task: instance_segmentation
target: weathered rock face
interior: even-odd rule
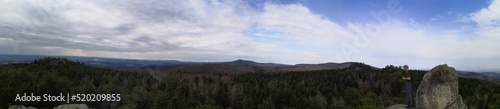
[[[416,93],[416,109],[467,109],[466,105],[463,103],[462,98],[458,93],[459,89],[458,80],[458,75],[456,71],[453,67],[449,67],[445,64],[435,67],[424,75]]]
[[[65,104],[52,108],[55,109],[90,109],[86,106],[88,105],[82,104]],[[15,105],[8,108],[11,109],[36,109],[38,108],[30,107],[26,107],[22,105]]]
[[[22,105],[15,105],[8,108],[9,109],[36,109],[38,108],[30,107],[26,107]]]
[[[55,109],[88,109],[87,105],[83,104],[63,104],[65,105],[60,105],[56,107],[52,108]]]
[[[408,106],[404,104],[395,104],[397,105],[392,105],[392,106],[385,108],[388,109],[408,109],[406,107]]]

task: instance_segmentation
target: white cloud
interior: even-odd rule
[[[500,29],[500,0],[492,0],[489,6],[485,8],[483,8],[477,12],[473,13],[471,13],[469,19],[470,19],[475,22],[476,22],[480,30],[477,33],[487,37],[498,39],[500,39]]]
[[[265,5],[264,12],[260,17],[258,24],[259,28],[269,31],[289,33],[284,37],[280,38],[288,39],[295,42],[308,45],[309,44],[320,46],[330,46],[337,43],[343,42],[353,36],[353,34],[343,27],[333,22],[328,19],[323,17],[319,14],[312,13],[308,8],[303,6],[299,4],[283,5],[269,4],[269,3]]]
[[[485,8],[484,8],[479,11],[475,13],[469,14],[471,15],[471,19],[473,20],[481,26],[497,26],[500,24],[499,19],[500,21],[500,14],[497,13],[500,13],[500,1],[498,0],[492,0],[489,6]]]
[[[74,55],[146,59],[172,59],[202,61],[228,61],[240,58],[253,60],[261,62],[272,62],[292,64],[299,63],[314,63],[351,61],[344,58],[342,53],[339,49],[342,43],[356,45],[355,40],[359,39],[353,28],[364,30],[374,29],[362,24],[349,22],[344,26],[332,21],[300,4],[288,4],[264,3],[261,10],[250,6],[244,1],[221,1],[217,0],[203,1],[196,0],[142,1],[131,0],[127,1],[72,1],[61,3],[47,3],[39,1],[4,0],[0,4],[0,33],[4,34],[0,38],[0,53],[11,53],[16,51],[20,54]],[[436,33],[421,26],[412,19],[407,23],[395,20],[386,27],[382,28],[379,34],[373,37],[368,37],[367,46],[359,47],[360,53],[355,55],[354,61],[362,61],[380,67],[390,64],[406,64],[418,66],[423,69],[432,67],[438,64],[447,63],[460,69],[489,68],[495,68],[500,58],[498,33],[500,33],[498,26],[499,0],[493,2],[489,7],[472,14],[470,19],[478,23],[478,28],[476,32],[479,37],[471,38],[457,32],[450,32]],[[4,44],[7,42],[16,42],[13,44]]]
[[[427,69],[439,64],[447,63],[460,69],[471,69],[478,70],[475,68],[494,68],[500,64],[492,64],[491,61],[499,61],[500,52],[497,50],[500,44],[496,43],[500,40],[491,40],[486,38],[468,39],[468,36],[461,36],[461,34],[435,33],[431,33],[424,28],[418,28],[416,29],[406,24],[396,21],[387,27],[391,31],[382,31],[379,37],[374,38],[370,44],[370,46],[362,50],[363,52],[358,56],[360,60],[379,66],[384,66],[388,64],[404,65],[402,64],[416,65],[418,69]],[[485,57],[491,60],[484,60]],[[482,66],[477,66],[474,64],[479,64]],[[471,67],[473,65],[476,67]]]
[[[413,21],[407,24],[397,20],[385,29],[390,29],[390,31],[382,31],[379,37],[372,39],[372,42],[369,47],[362,49],[362,53],[358,56],[359,60],[363,60],[368,63],[372,63],[378,66],[383,66],[387,64],[397,64],[402,65],[404,64],[415,65],[420,69],[428,69],[438,64],[446,63],[459,69],[460,70],[499,70],[500,63],[494,63],[500,61],[500,51],[497,50],[500,48],[500,28],[499,24],[500,18],[499,13],[500,1],[496,0],[491,2],[489,6],[477,12],[471,13],[468,19],[477,23],[477,27],[464,26],[458,30],[440,28],[439,32],[424,27],[412,26],[415,25]]]
[[[76,1],[71,4],[72,8],[64,11],[60,14],[62,18],[63,19],[67,20],[72,23],[78,24],[82,25],[77,27],[90,27],[102,29],[111,29],[127,23],[127,22],[137,20],[131,16],[121,10],[110,8],[102,7],[92,3],[81,1]],[[80,28],[83,29],[87,29],[85,28]]]
[[[210,61],[212,57],[196,58],[205,56],[221,57],[211,61],[232,60],[245,57],[260,61],[294,63],[299,62],[317,62],[319,57],[325,60],[325,56],[312,52],[305,52],[310,47],[328,48],[338,42],[342,42],[350,33],[337,24],[332,22],[318,14],[314,14],[307,8],[299,4],[280,4],[266,3],[263,12],[253,8],[243,1],[216,1],[181,0],[146,2],[124,1],[120,2],[112,1],[69,1],[62,6],[35,1],[16,1],[12,0],[2,5],[1,11],[6,13],[0,15],[0,24],[5,24],[2,29],[15,29],[17,36],[3,36],[3,38],[16,40],[19,45],[19,53],[37,54],[36,49],[29,48],[50,48],[50,50],[61,49],[56,54],[66,55],[99,56],[109,57],[109,55],[116,57],[141,58],[160,58],[190,60],[205,60]],[[241,32],[252,28],[255,23],[260,30],[286,33],[287,34],[276,41],[280,43],[255,42],[252,37]],[[46,16],[43,22],[35,22],[39,16]],[[195,54],[199,56],[182,56],[182,54]],[[283,53],[294,54],[283,57]],[[296,57],[312,57],[310,58],[296,59]],[[27,24],[28,29],[19,25]],[[287,46],[294,46],[299,48],[291,48]],[[130,55],[140,53],[145,55]],[[47,52],[38,52],[42,55]],[[169,56],[162,55],[168,52]],[[156,56],[146,54],[157,54]],[[39,10],[35,12],[29,10]]]
[[[166,49],[163,45],[168,45],[178,47],[188,47],[202,49],[223,49],[223,47],[235,46],[230,44],[244,41],[239,31],[246,28],[252,20],[251,13],[245,13],[247,6],[231,1],[226,2],[212,1],[208,2],[195,0],[189,1],[180,0],[178,4],[184,6],[173,9],[159,9],[162,11],[148,16],[149,17],[139,16],[128,8],[142,8],[135,5],[128,5],[124,4],[114,5],[110,3],[95,1],[75,1],[67,4],[69,8],[57,11],[51,10],[43,10],[39,13],[34,13],[49,17],[43,19],[49,19],[41,25],[35,25],[33,17],[28,14],[18,14],[23,12],[27,13],[31,12],[29,8],[54,8],[49,5],[41,5],[37,2],[27,1],[34,5],[27,9],[22,7],[22,3],[16,6],[1,9],[9,13],[2,14],[0,18],[6,18],[0,21],[4,24],[8,23],[17,18],[12,18],[10,14],[15,14],[19,17],[28,20],[22,20],[15,24],[9,25],[5,28],[19,28],[16,30],[23,31],[28,29],[15,26],[26,24],[32,29],[27,32],[33,32],[42,39],[48,43],[58,40],[67,43],[72,43],[79,46],[74,46],[80,49],[91,49],[81,47],[88,46],[93,46],[90,48],[108,48],[100,51],[106,51],[115,49],[121,51],[134,51],[141,50],[146,52],[150,51]],[[186,13],[186,18],[174,19],[170,19],[168,14],[178,14],[176,13],[169,13],[169,10],[181,13]],[[160,6],[169,4],[170,2],[157,1],[156,4],[148,4],[147,6],[152,5],[156,5],[161,8],[166,8]],[[24,35],[28,40],[36,37],[31,35]],[[143,7],[145,11],[152,10],[147,7]],[[62,46],[54,44],[44,46]],[[46,30],[54,27],[57,30]],[[152,19],[160,22],[151,22]],[[57,31],[55,32],[46,32],[48,31]],[[142,42],[136,40],[144,40]]]
[[[433,17],[428,21],[432,22],[443,19],[444,17],[440,15],[437,15]]]

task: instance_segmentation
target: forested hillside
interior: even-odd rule
[[[6,108],[11,105],[21,105],[42,108],[51,108],[67,102],[14,102],[16,94],[30,93],[41,94],[77,93],[94,94],[121,94],[121,101],[117,102],[69,102],[86,104],[92,108],[202,108],[322,108],[350,108],[381,109],[392,105],[405,103],[402,76],[402,70],[393,66],[388,66],[382,69],[376,69],[362,63],[354,63],[348,68],[336,70],[305,71],[299,72],[281,72],[271,73],[257,72],[238,74],[166,74],[161,76],[144,72],[128,72],[99,68],[90,67],[78,62],[73,62],[63,58],[48,58],[38,59],[32,63],[16,64],[8,64],[0,65],[0,108]],[[479,79],[459,78],[460,92],[468,107],[483,108],[500,108],[500,86]],[[426,71],[410,70],[417,88]]]

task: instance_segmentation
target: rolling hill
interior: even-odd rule
[[[243,59],[227,62],[197,62],[173,60],[150,60],[128,59],[93,57],[71,56],[52,56],[55,57],[61,57],[69,59],[69,60],[81,62],[87,65],[95,67],[106,68],[123,71],[139,71],[153,73],[191,73],[189,74],[198,73],[217,73],[238,74],[252,72],[278,72],[301,71],[313,71],[320,70],[341,69],[349,67],[354,62],[334,63],[333,62],[316,64],[302,64],[290,65],[274,63],[260,63],[248,60],[241,60]],[[4,54],[0,54],[0,64],[17,63],[28,63],[47,56],[43,55],[24,55]],[[490,72],[480,72],[462,71],[458,70],[459,77],[476,78],[500,83],[500,73]],[[372,66],[373,68],[378,69],[378,68]]]

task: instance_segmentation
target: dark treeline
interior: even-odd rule
[[[89,67],[79,62],[73,62],[67,59],[50,57],[37,60],[31,63],[0,65],[0,108],[6,108],[11,105],[21,105],[42,108],[51,108],[67,102],[18,102],[14,101],[16,94],[31,93],[38,94],[51,94],[56,95],[60,93],[109,94],[121,94],[121,101],[117,102],[96,101],[92,102],[69,102],[74,103],[82,103],[94,108],[215,108],[275,108],[279,109],[286,108],[318,108],[322,109],[329,108],[336,109],[349,108],[380,109],[396,104],[405,104],[403,84],[405,83],[401,79],[403,70],[393,66],[388,66],[382,69],[376,69],[362,63],[355,63],[346,69],[334,70],[292,72],[266,73],[222,74],[165,74],[161,75],[136,72],[128,72],[99,68]],[[468,107],[481,108],[500,108],[500,86],[483,80],[466,78],[459,78],[460,92]],[[414,82],[417,87],[426,71],[410,70]]]

